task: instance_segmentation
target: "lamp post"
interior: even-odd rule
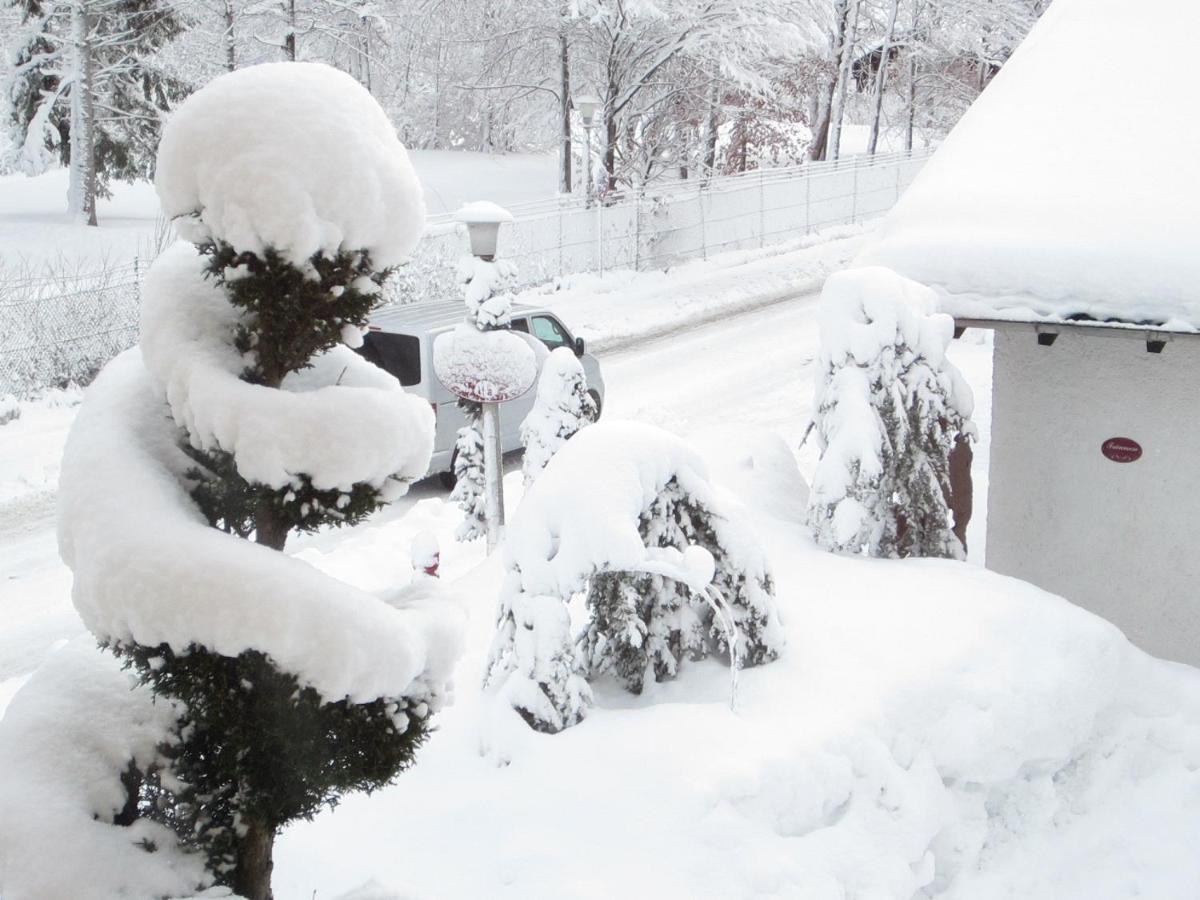
[[[483,447],[488,551],[492,551],[499,542],[505,519],[502,480],[502,452],[499,404],[525,394],[532,386],[537,376],[537,364],[530,346],[507,329],[507,301],[504,311],[489,310],[489,314],[499,319],[482,325],[468,297],[468,322],[454,331],[439,335],[435,341],[434,366],[437,379],[456,396],[479,404]],[[513,221],[510,213],[493,203],[477,202],[463,206],[454,217],[466,225],[473,255],[490,264],[494,264],[500,223]]]
[[[589,206],[594,202],[594,193],[591,152],[591,136],[595,121],[595,115],[602,102],[592,95],[582,95],[575,98],[575,105],[580,114],[586,137],[585,144],[586,199]]]

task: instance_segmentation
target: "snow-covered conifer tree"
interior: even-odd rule
[[[483,440],[480,421],[479,404],[469,404],[464,401],[461,405],[468,408],[468,423],[459,429],[453,455],[454,486],[450,499],[463,511],[464,517],[455,532],[456,539],[465,542],[486,536],[487,530],[486,513],[486,489],[483,452]]]
[[[534,404],[521,425],[520,435],[524,446],[523,471],[525,486],[531,484],[560,447],[579,430],[597,419],[596,403],[588,393],[585,375],[581,364],[571,348],[559,347],[550,353],[543,365],[539,380]]]
[[[281,827],[331,804],[346,792],[384,786],[411,763],[439,703],[458,648],[461,613],[414,595],[396,609],[280,553],[291,531],[353,523],[396,496],[425,471],[433,447],[433,417],[427,403],[405,394],[396,379],[351,352],[387,271],[412,251],[425,219],[420,186],[385,114],[355,80],[323,65],[275,64],[243,69],[217,79],[183,103],[165,130],[155,180],[164,209],[185,239],[158,257],[145,282],[141,345],[107,366],[89,392],[66,451],[62,487],[62,554],[75,573],[74,597],[84,621],[153,691],[181,708],[172,743],[164,749],[172,775],[148,809],[202,851],[217,882],[252,900],[269,898],[273,840]]]
[[[970,419],[972,400],[970,389],[945,354],[953,333],[953,320],[933,312],[935,299],[929,289],[883,268],[869,268],[834,274],[827,280],[821,303],[822,377],[817,386],[815,425],[823,452],[811,485],[809,515],[816,542],[827,549],[885,557],[928,556],[962,558],[963,545],[951,513],[950,456],[975,434]]]
[[[151,174],[164,113],[187,93],[190,87],[163,69],[154,58],[157,52],[185,29],[186,22],[177,5],[163,0],[16,0],[24,19],[7,48],[15,63],[4,79],[0,94],[8,106],[3,114],[16,152],[15,167],[29,174],[40,174],[56,159],[70,166],[70,212],[89,224],[96,225],[95,197],[107,195],[108,181],[146,178]]]
[[[676,676],[684,659],[700,660],[713,652],[729,654],[727,638],[710,604],[678,579],[626,570],[601,572],[591,579],[587,596],[589,622],[580,647],[583,663],[592,677],[611,671],[632,693],[641,693],[647,676],[659,682]],[[639,517],[638,530],[647,548],[683,550],[692,545],[708,549],[715,563],[713,586],[732,613],[739,635],[739,661],[742,666],[759,665],[776,659],[780,648],[775,628],[773,582],[760,553],[749,543],[736,524],[714,510],[709,486],[695,483],[689,491],[676,476],[668,481]]]
[[[728,637],[708,600],[675,575],[681,552],[701,546],[710,552],[716,571],[711,583],[735,621],[740,665],[758,665],[775,659],[784,646],[769,568],[755,540],[725,498],[718,498],[695,451],[675,436],[642,423],[622,422],[586,427],[560,449],[528,491],[509,527],[505,552],[508,574],[501,593],[496,633],[489,658],[487,684],[537,730],[558,731],[583,717],[590,694],[580,672],[591,678],[610,671],[630,690],[640,693],[647,677],[658,680],[675,676],[684,658],[699,659],[712,654],[729,655]],[[566,602],[578,593],[587,593],[588,622],[578,643],[571,640]]]

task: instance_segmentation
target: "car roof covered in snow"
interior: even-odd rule
[[[387,331],[421,332],[457,324],[465,319],[467,311],[464,302],[460,300],[432,301],[386,307],[375,312],[369,319],[369,325]],[[527,315],[533,312],[542,312],[543,308],[524,304],[514,303],[512,309],[514,315]]]
[[[1193,0],[1057,0],[955,128],[881,226],[877,239],[863,250],[855,264],[884,265],[936,289],[942,309],[958,317],[1026,321],[1081,319],[1145,324],[1186,331],[1200,330],[1200,119],[1186,112],[1194,106],[1193,37],[1200,29],[1200,5]]]

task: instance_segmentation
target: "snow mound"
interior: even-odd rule
[[[943,310],[958,316],[1015,319],[1087,317],[1163,324],[1192,331],[1200,326],[1200,255],[1194,250],[1200,190],[1200,121],[1179,111],[1193,106],[1191,36],[1200,30],[1200,6],[1190,0],[1143,0],[1133,16],[1127,0],[1056,0],[978,100],[970,108],[883,223],[878,242],[864,249],[858,262],[885,265],[940,290]],[[1096,65],[1081,79],[1077,61],[1119,58],[1123,65]]]
[[[332,702],[348,696],[354,703],[399,696],[436,700],[459,655],[464,612],[457,604],[440,602],[434,597],[394,610],[376,598],[325,575],[301,561],[210,527],[185,491],[184,475],[194,464],[177,444],[181,437],[136,348],[110,362],[90,388],[66,445],[59,491],[59,543],[61,556],[74,573],[73,600],[86,626],[99,638],[153,646],[165,642],[178,654],[194,643],[229,657],[254,648],[269,655],[275,663]],[[338,438],[323,429],[310,439],[318,445]],[[272,428],[268,419],[256,427]]]
[[[388,118],[368,91],[350,76],[326,65],[306,63],[274,63],[253,66],[220,76],[189,97],[168,119],[158,152],[155,182],[165,213],[174,219],[180,236],[197,243],[216,237],[238,250],[260,254],[267,246],[275,249],[301,268],[318,251],[331,255],[339,249],[369,251],[376,268],[383,269],[405,261],[424,228],[425,208],[421,186]]]
[[[13,698],[0,725],[0,890],[7,900],[150,898],[191,895],[207,881],[202,858],[183,851],[171,830],[143,818],[126,827],[112,823],[128,799],[120,777],[131,762],[143,771],[159,760],[158,745],[168,740],[175,717],[170,703],[157,699],[122,670],[114,658],[97,650],[91,635],[76,639],[54,653]],[[154,853],[143,848],[146,842],[155,845]]]
[[[524,591],[564,598],[583,589],[586,579],[599,569],[635,570],[648,560],[648,551],[637,529],[640,515],[675,477],[684,489],[706,504],[714,499],[703,459],[686,441],[660,429],[637,422],[598,423],[578,432],[557,456],[553,458],[527,492],[507,528],[504,558],[509,569],[519,571]]]
[[[232,346],[232,335],[240,314],[218,285],[202,276],[204,260],[192,246],[180,241],[161,255],[147,275],[144,290],[141,345],[145,364],[166,396],[176,423],[188,430],[197,449],[221,449],[234,455],[239,473],[248,480],[277,488],[287,486],[296,475],[307,474],[317,488],[348,491],[355,482],[385,488],[385,497],[399,496],[410,482],[424,475],[433,446],[434,416],[427,402],[405,393],[394,377],[342,346],[315,358],[311,368],[289,375],[280,391],[239,379],[247,363]]]
[[[513,221],[513,215],[508,210],[493,202],[487,201],[474,201],[463,204],[454,215],[456,221],[466,223],[497,224],[507,223]]]

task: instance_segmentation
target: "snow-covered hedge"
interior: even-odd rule
[[[694,543],[706,548],[716,560],[714,584],[733,614],[743,664],[761,664],[777,657],[783,643],[767,561],[733,504],[709,483],[703,461],[686,442],[653,426],[631,422],[597,424],[580,432],[560,449],[531,487],[508,527],[505,550],[506,576],[501,593],[497,632],[490,652],[487,682],[538,730],[557,731],[582,718],[590,694],[577,669],[595,676],[615,668],[631,689],[640,689],[641,679],[632,673],[631,655],[640,659],[640,675],[672,676],[685,655],[697,659],[711,652],[727,653],[726,636],[706,601],[662,576],[645,580],[645,573],[663,570],[664,554],[676,555]],[[572,642],[565,601],[577,593],[601,590],[605,578],[619,573],[637,581],[634,591],[607,592],[610,602],[589,596],[591,616],[578,650]],[[659,644],[644,640],[650,632],[666,636]]]
[[[951,513],[950,456],[975,434],[970,419],[974,401],[969,387],[945,354],[955,328],[951,317],[936,313],[936,297],[930,289],[879,267],[838,272],[828,278],[821,298],[821,375],[816,388],[814,420],[822,454],[811,485],[809,515],[816,541],[827,549],[879,556],[962,556],[963,546]]]

